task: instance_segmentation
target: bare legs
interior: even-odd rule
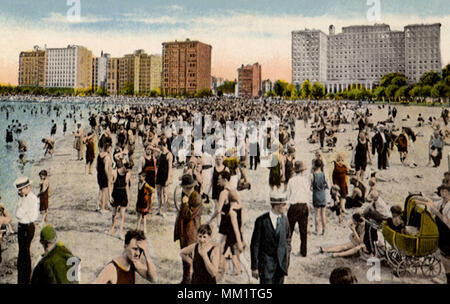
[[[340,225],[343,221],[343,213],[345,205],[345,198],[340,198],[340,204],[339,209],[340,207],[339,220]]]
[[[137,230],[141,230],[145,233],[148,233],[147,228],[147,224],[148,214],[146,215],[141,214],[143,213],[138,213],[138,217]],[[142,225],[142,230],[141,228]]]
[[[118,223],[119,215],[121,216],[120,229],[120,235],[123,236],[124,234],[124,224],[126,207],[121,207],[119,206],[114,209],[112,219],[112,223],[111,227],[109,231],[109,234],[114,235],[117,224]]]
[[[323,248],[322,251],[326,253],[332,253],[333,258],[334,257],[344,257],[353,255],[360,251],[363,247],[366,247],[362,244],[360,245],[355,245],[354,243],[350,242],[345,244],[329,248]]]
[[[107,206],[109,202],[109,192],[107,187],[100,189],[99,200],[97,206],[97,210],[99,211],[108,210]]]
[[[315,230],[318,235],[319,233],[319,231],[322,230],[322,234],[324,234],[326,230],[327,223],[326,222],[325,211],[325,207],[317,207],[319,208],[315,208],[316,213],[315,216]]]
[[[216,224],[218,228],[221,220],[221,213],[218,213],[216,217]],[[214,198],[214,207],[215,205],[213,215],[217,212],[218,212],[218,200],[215,200]]]
[[[400,158],[401,162],[405,167],[407,164],[407,153],[405,152],[400,152]]]
[[[224,253],[224,248],[226,240],[226,236],[222,234],[220,234],[221,238],[220,245],[220,258],[218,276],[218,280],[216,281],[220,281],[223,277],[223,276],[227,269],[226,256],[228,256],[228,254],[230,250],[226,250],[228,251]]]
[[[41,213],[43,214],[42,221],[41,223],[45,222],[46,224],[48,221],[48,210],[49,209],[45,210]]]
[[[166,206],[168,202],[168,198],[166,189],[167,187],[160,185],[156,185],[157,192],[157,196],[159,204],[158,214],[162,214],[164,213],[164,209],[166,209]]]
[[[362,182],[365,178],[365,172],[364,170],[360,170],[356,172],[356,177],[359,177]]]
[[[237,247],[237,243],[233,245],[234,254],[232,255],[232,259],[234,267],[234,274],[238,276],[242,273],[242,269],[240,259],[240,253],[241,253]]]

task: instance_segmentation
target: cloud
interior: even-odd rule
[[[353,25],[371,25],[364,15],[345,18],[328,15],[316,17],[307,17],[287,14],[275,16],[245,12],[235,12],[229,11],[207,16],[188,16],[190,15],[149,17],[139,14],[122,14],[124,19],[130,21],[129,28],[122,20],[121,27],[109,27],[94,29],[75,29],[68,27],[56,27],[48,23],[40,25],[0,18],[0,38],[0,45],[5,46],[0,53],[0,82],[17,83],[17,65],[20,51],[30,49],[38,43],[42,47],[45,43],[49,47],[64,47],[70,44],[84,45],[93,51],[94,55],[98,56],[102,50],[116,57],[131,53],[137,49],[142,49],[151,54],[161,53],[162,49],[161,43],[165,41],[182,40],[188,38],[212,45],[212,75],[233,79],[237,77],[237,68],[242,64],[258,62],[262,65],[263,78],[291,80],[291,31],[309,28],[319,29],[326,33],[330,24],[334,24],[337,33],[341,32],[343,27]],[[450,15],[442,17],[425,17],[382,14],[379,23],[386,23],[394,30],[403,31],[403,27],[409,24],[432,23],[441,23],[441,52],[443,65],[450,63]],[[140,24],[130,24],[137,19]],[[157,27],[164,24],[169,26]]]
[[[153,25],[172,25],[178,23],[178,19],[168,16],[164,16],[152,18],[150,17],[145,18],[141,17],[137,17],[134,15],[128,17],[127,21],[139,22],[141,23]]]
[[[101,17],[91,16],[93,15],[82,16],[81,15],[79,19],[74,18],[70,18],[70,16],[64,15],[60,13],[51,12],[48,17],[45,17],[41,19],[43,22],[48,23],[60,23],[67,24],[76,23],[81,24],[96,23],[107,22],[113,20],[110,18]]]
[[[178,11],[183,10],[183,7],[179,5],[171,5],[167,7],[169,9],[173,11]]]

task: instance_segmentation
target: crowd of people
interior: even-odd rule
[[[87,174],[96,174],[99,192],[95,211],[100,213],[111,212],[111,224],[108,233],[124,240],[124,253],[107,264],[96,279],[95,283],[135,283],[135,273],[152,282],[157,282],[158,274],[149,250],[147,237],[151,228],[148,222],[156,198],[156,215],[165,218],[169,208],[179,202],[174,228],[173,241],[179,242],[183,275],[180,283],[213,284],[221,282],[231,259],[234,275],[238,276],[249,266],[252,276],[263,284],[281,284],[288,274],[292,240],[297,223],[300,231],[299,256],[306,257],[311,250],[308,246],[308,217],[313,212],[316,236],[324,236],[328,230],[327,209],[335,212],[340,225],[344,225],[344,213],[352,213],[350,241],[340,245],[320,247],[320,252],[329,254],[333,257],[351,256],[369,250],[366,238],[367,220],[374,219],[401,230],[398,206],[389,207],[376,188],[381,179],[375,171],[368,174],[368,166],[375,162],[379,172],[389,170],[391,157],[396,147],[402,166],[417,167],[417,163],[407,155],[424,126],[434,128],[429,143],[429,159],[435,167],[440,167],[448,131],[446,127],[448,113],[442,116],[445,125],[441,127],[439,119],[424,120],[419,113],[417,131],[407,127],[398,128],[395,107],[388,106],[388,119],[375,122],[368,107],[349,103],[303,103],[279,101],[222,100],[159,101],[149,105],[138,103],[125,106],[117,104],[111,109],[93,107],[83,126],[82,115],[73,134],[77,161],[86,160]],[[15,183],[20,197],[15,215],[18,221],[18,283],[41,283],[48,279],[45,273],[73,256],[69,250],[56,241],[56,230],[49,224],[49,172],[43,169],[39,174],[41,181],[38,197],[32,193],[29,178],[21,177]],[[244,239],[245,206],[240,191],[251,191],[252,185],[260,181],[249,179],[249,170],[257,170],[258,165],[269,168],[267,177],[270,188],[270,210],[255,219],[250,245]],[[439,204],[427,203],[438,219],[441,255],[448,279],[450,271],[448,245],[450,206],[447,202],[449,185],[444,183],[439,189],[443,200]],[[317,148],[310,169],[295,148],[297,120],[302,120],[312,131],[306,141]],[[40,212],[46,225],[41,232],[41,242],[45,250],[44,258],[32,272],[30,246]],[[358,130],[354,143],[347,146],[352,152],[352,160],[345,160],[345,154],[334,152],[339,134],[347,129]],[[45,154],[52,155],[55,148],[54,136],[58,129],[53,121],[49,138],[43,138]],[[134,206],[137,214],[137,229],[126,231],[127,209]],[[247,125],[247,131],[231,138],[224,132],[231,121],[237,131],[241,122]],[[336,276],[348,276],[348,283],[358,281],[345,268],[331,274],[330,281],[337,281]],[[167,187],[176,182],[182,189],[178,197],[170,198]],[[242,253],[250,250],[251,265],[243,264]],[[331,153],[337,157],[329,166],[323,153]],[[3,211],[5,220],[3,225],[10,225],[11,216]],[[6,142],[11,144],[11,128],[7,127]],[[264,128],[258,130],[253,122],[263,122]],[[66,283],[55,274],[52,282]],[[326,170],[332,166],[331,181],[327,177]],[[220,240],[213,239],[214,230],[220,234]],[[201,221],[205,212],[209,217],[205,224]],[[181,172],[179,180],[174,179],[176,170]],[[132,197],[132,189],[137,189],[137,197]],[[68,129],[65,119],[62,133]],[[364,212],[350,211],[362,207]],[[194,128],[200,120],[200,130]],[[193,137],[190,129],[194,125]]]

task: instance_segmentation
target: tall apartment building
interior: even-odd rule
[[[118,88],[119,84],[119,58],[108,58],[107,77],[107,86],[106,88],[109,94],[113,95],[117,95],[119,92]]]
[[[312,82],[318,81],[323,82],[326,80],[327,64],[327,46],[328,42],[327,35],[319,30],[307,30],[303,31],[292,31],[292,66],[293,82],[299,90],[298,80],[301,79],[303,80],[308,79]]]
[[[100,57],[93,57],[92,62],[92,85],[91,85],[94,90],[98,88],[100,88],[107,89],[108,71],[108,64],[110,56],[109,54],[105,53],[104,54],[102,50]]]
[[[21,52],[19,56],[19,77],[18,82],[19,86],[36,86],[45,87],[45,50],[41,50],[38,46],[35,46],[33,51]]]
[[[262,95],[266,95],[265,94],[273,89],[273,84],[271,80],[269,79],[267,79],[262,81]]]
[[[122,57],[120,57],[118,61],[118,82],[117,91],[119,92],[123,89],[126,84],[131,84],[134,86],[135,61],[135,57],[134,54],[129,54]]]
[[[150,90],[159,89],[157,88],[161,89],[162,87],[162,56],[160,55],[150,55]]]
[[[427,25],[411,25],[405,26],[405,67],[406,65],[405,74],[409,82],[418,82],[422,74],[431,70],[438,71],[442,70],[440,39],[440,30],[441,24],[429,24]]]
[[[261,83],[261,66],[257,62],[252,65],[245,65],[247,66],[242,65],[238,70],[238,96],[242,97],[251,98],[257,98],[261,97],[262,92]]]
[[[46,78],[45,76],[46,87],[53,88],[51,87],[62,88],[89,88],[92,83],[92,52],[83,46],[70,45],[66,48],[47,48],[46,51]]]
[[[129,83],[133,85],[135,94],[140,93],[148,93],[157,88],[161,88],[161,70],[162,60],[160,55],[149,55],[144,52],[144,50],[137,50],[132,54],[125,55],[124,57],[118,58],[118,67],[117,74],[118,78],[117,87],[117,93],[122,90],[126,83]]]
[[[135,55],[134,66],[134,90],[135,94],[140,93],[150,92],[150,57],[142,50],[138,50],[133,54]]]
[[[162,54],[163,74],[162,83],[163,93],[166,95],[193,93],[206,88],[211,89],[211,46],[198,41],[191,41],[188,39],[185,41],[166,42],[162,43]]]
[[[342,28],[342,33],[336,34],[334,26],[330,25],[328,35],[318,30],[292,31],[292,81],[299,88],[303,81],[308,79],[312,82],[318,81],[324,84],[328,92],[336,92],[345,90],[350,84],[361,84],[371,89],[380,83],[382,77],[387,73],[398,72],[405,74],[409,83],[417,82],[423,73],[431,70],[440,71],[441,67],[440,40],[440,24],[420,25],[409,25],[404,27],[404,31],[391,31],[390,26],[382,23],[369,26],[350,26]]]
[[[135,93],[148,93],[157,88],[161,88],[162,57],[157,55],[150,55],[146,54],[143,50],[139,50],[134,53],[135,57],[134,64],[135,64],[134,77],[134,89]]]

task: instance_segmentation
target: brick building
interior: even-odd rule
[[[237,82],[238,90],[238,96],[240,97],[253,98],[257,98],[261,97],[262,93],[261,80],[261,66],[257,62],[252,65],[245,65],[247,66],[242,65],[238,70],[238,84]]]
[[[194,93],[202,89],[211,89],[211,46],[198,41],[191,41],[187,38],[186,41],[164,42],[162,45],[162,87],[164,95],[174,95],[179,94]]]

